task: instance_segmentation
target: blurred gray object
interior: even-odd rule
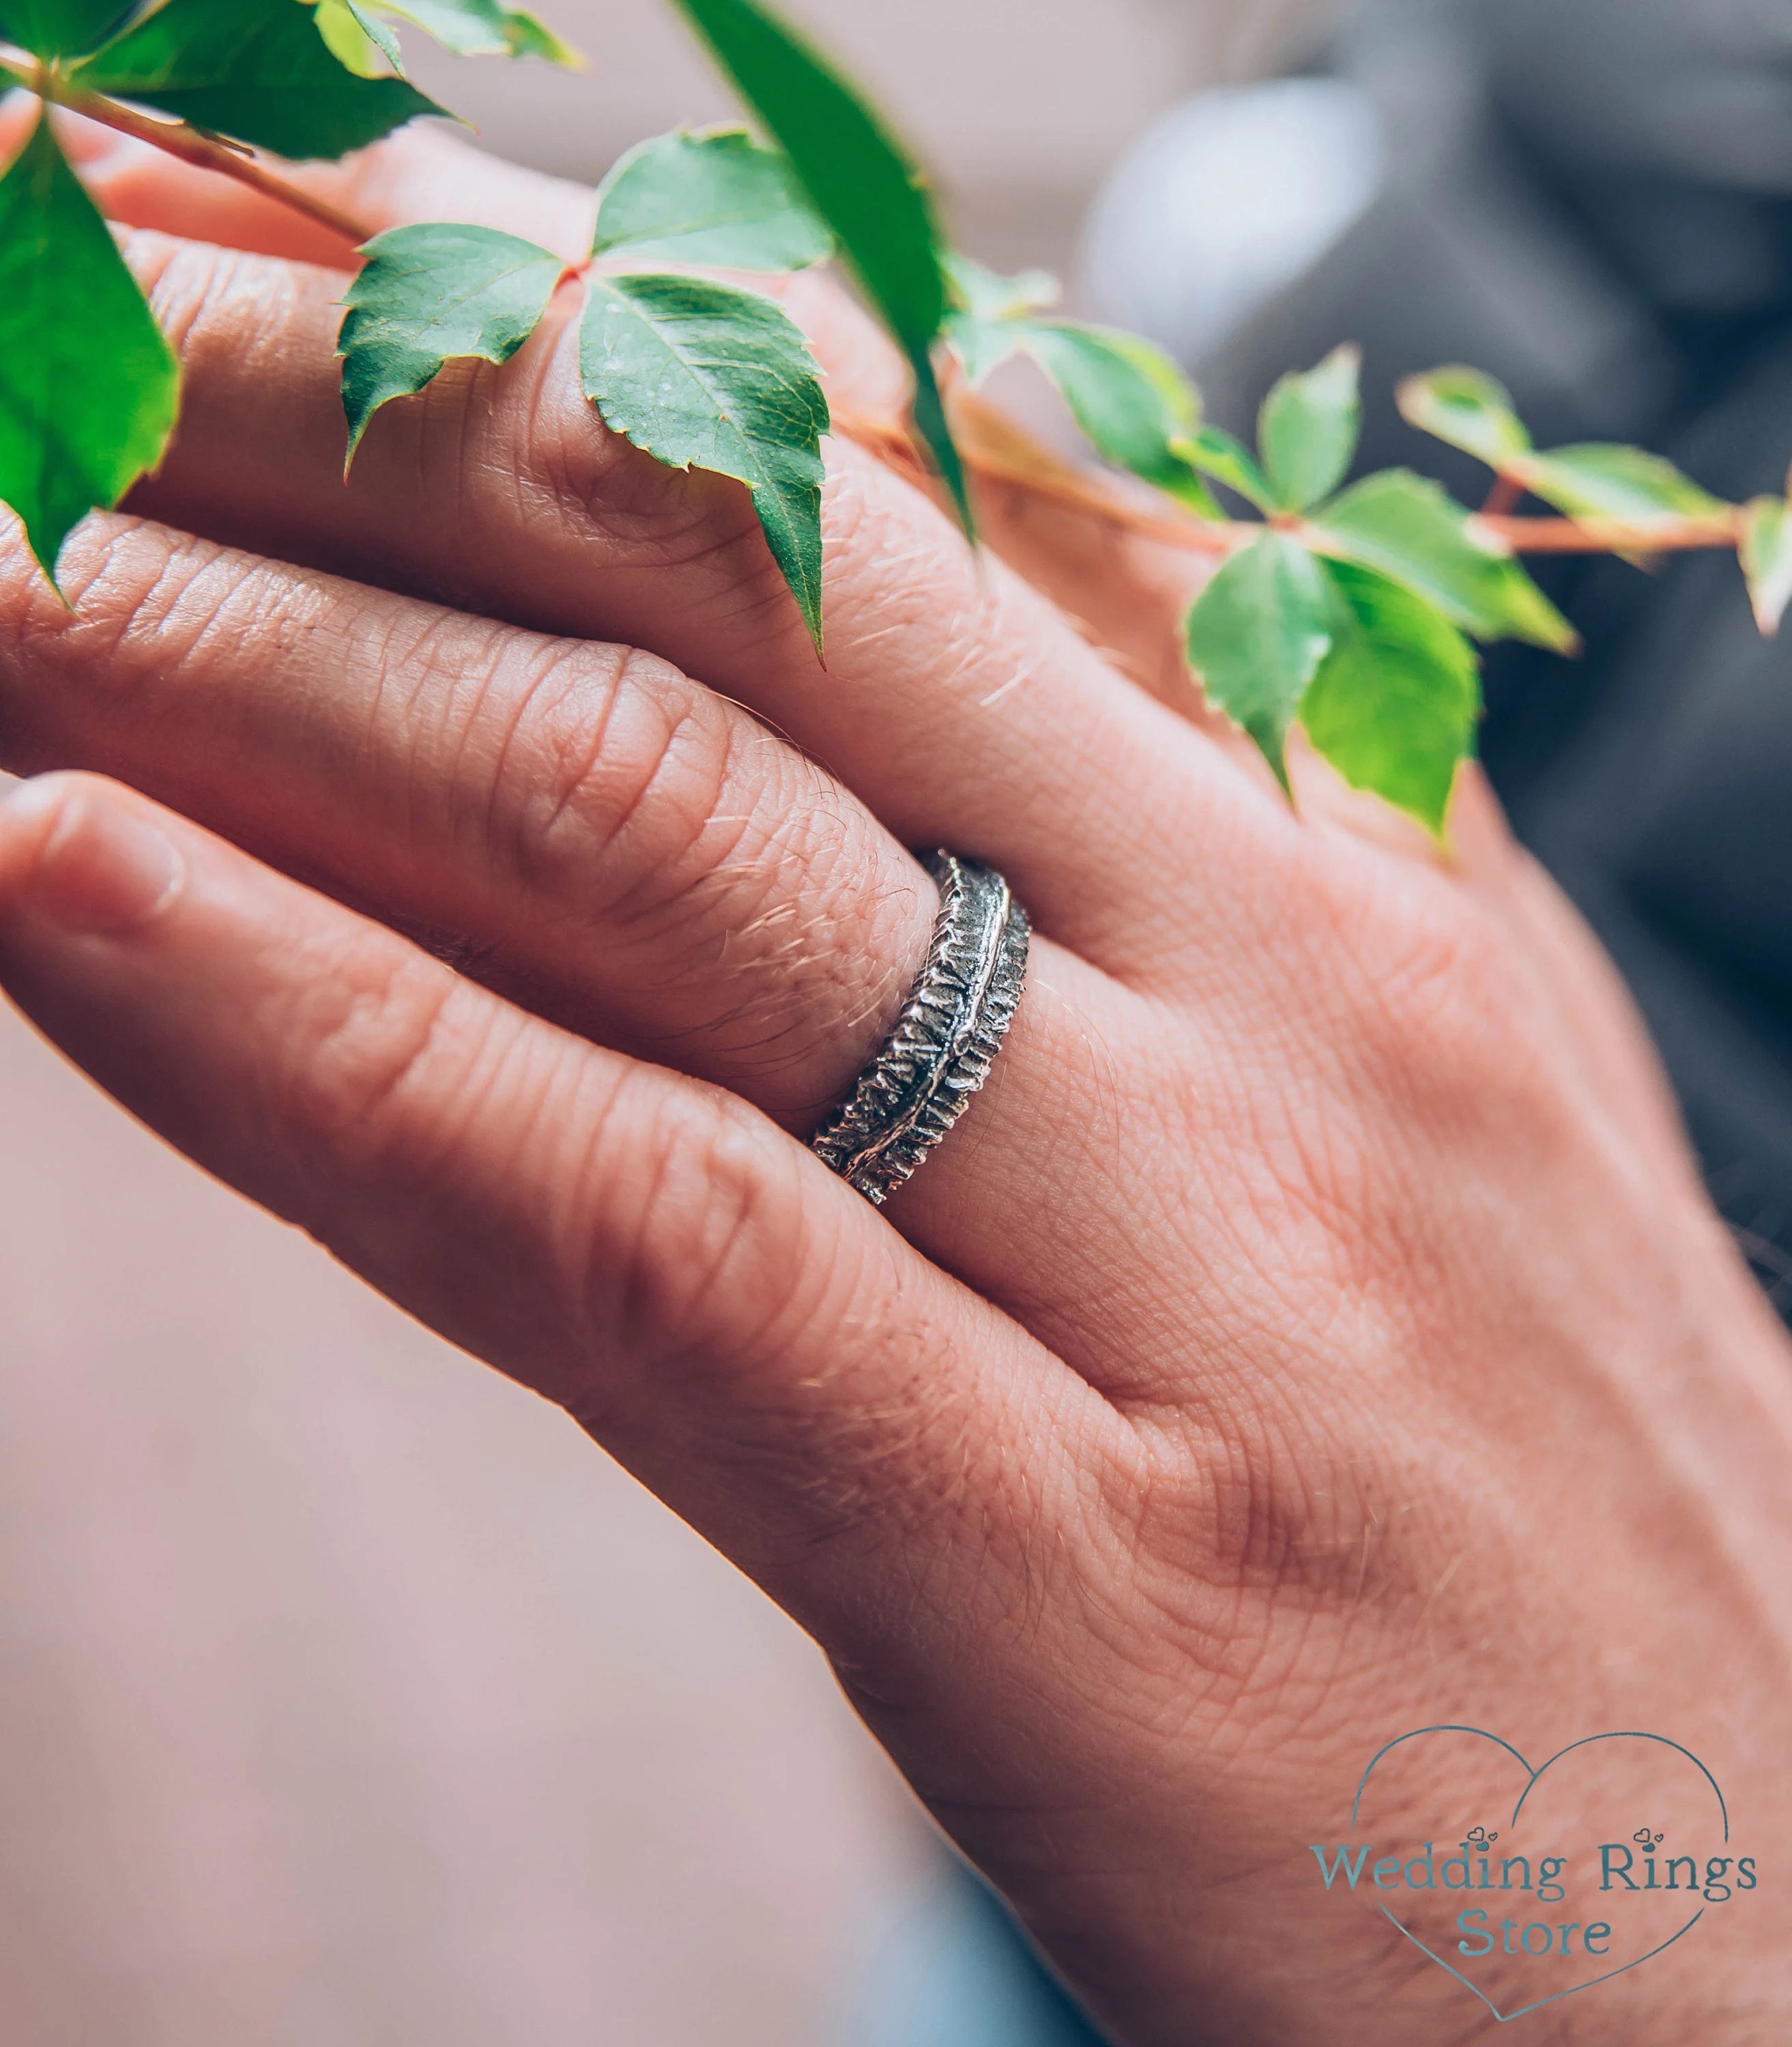
[[[1615,434],[1660,412],[1672,382],[1672,365],[1655,321],[1566,218],[1504,130],[1469,9],[1444,0],[1388,0],[1347,27],[1331,74],[1202,95],[1171,113],[1124,158],[1096,203],[1084,235],[1083,294],[1101,316],[1144,331],[1198,370],[1217,416],[1244,422],[1274,373],[1316,357],[1317,335],[1347,335],[1364,345],[1369,456],[1405,459],[1419,450],[1397,420],[1389,393],[1397,376],[1469,353],[1508,385],[1542,434]]]
[[[1384,0],[1353,15],[1312,76],[1198,97],[1166,115],[1120,162],[1095,205],[1084,239],[1082,294],[1094,315],[1151,332],[1195,370],[1221,424],[1244,429],[1272,379],[1353,337],[1366,346],[1366,462],[1421,466],[1477,502],[1487,472],[1406,428],[1390,397],[1400,374],[1469,361],[1507,382],[1544,443],[1612,437],[1670,452],[1709,487],[1733,498],[1784,489],[1792,447],[1792,0]],[[1684,557],[1650,578],[1613,562],[1552,564],[1544,579],[1588,637],[1582,663],[1503,648],[1490,660],[1484,758],[1519,829],[1585,909],[1628,975],[1665,1051],[1713,1189],[1784,1309],[1792,1300],[1792,648],[1755,635],[1733,560]]]

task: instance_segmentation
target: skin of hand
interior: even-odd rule
[[[1366,1759],[1405,1730],[1445,1722],[1493,1729],[1536,1756],[1605,1728],[1655,1728],[1701,1754],[1761,1842],[1788,1816],[1778,1759],[1792,1632],[1792,1386],[1785,1341],[1704,1195],[1651,1053],[1606,961],[1467,776],[1446,861],[1307,768],[1298,820],[1237,745],[1128,679],[1163,672],[1163,565],[1115,553],[1092,578],[1074,532],[1001,501],[980,563],[925,496],[849,444],[829,444],[824,674],[733,485],[664,470],[606,432],[579,393],[569,301],[504,372],[459,367],[376,423],[346,488],[332,350],[343,281],[315,233],[141,151],[87,140],[88,176],[127,238],[188,380],[178,444],[126,517],[91,520],[64,557],[65,612],[8,528],[0,561],[0,741],[25,785],[0,808],[0,979],[26,1014],[132,1112],[451,1338],[553,1401],[755,1578],[822,1643],[851,1698],[946,1830],[995,1882],[1114,2038],[1136,2046],[1466,2041],[1495,2022],[1382,1920],[1318,1893],[1309,1843],[1334,1840]],[[935,899],[907,848],[938,844],[998,865],[1035,921],[1029,989],[988,1089],[919,1176],[877,1213],[796,1141],[874,1053],[924,954]],[[1765,2040],[1792,2009],[1783,1919],[1764,1906],[1529,2023],[1542,2041]],[[575,250],[590,199],[424,135],[315,178],[371,219],[478,219]],[[838,396],[896,404],[888,356],[826,285],[788,287]],[[1452,1786],[1420,1766],[1402,1785],[1425,1834],[1462,1820]]]

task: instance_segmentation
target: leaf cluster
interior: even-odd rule
[[[807,204],[786,159],[737,129],[671,134],[638,146],[619,161],[600,188],[590,262],[583,273],[579,354],[583,388],[608,426],[667,465],[730,476],[748,486],[769,550],[790,587],[819,650],[821,636],[820,437],[830,423],[818,370],[799,330],[769,297],[661,264],[687,261],[742,271],[789,270],[830,255],[834,238]],[[456,358],[505,363],[535,332],[567,269],[559,257],[520,238],[478,226],[430,224],[393,230],[367,245],[365,266],[351,286],[339,343],[351,458],[375,412],[390,400],[423,390]]]
[[[656,267],[671,261],[745,271],[791,271],[838,255],[904,354],[913,378],[912,420],[966,527],[973,533],[969,489],[935,370],[935,352],[952,304],[942,239],[931,196],[915,161],[872,106],[809,42],[758,0],[675,0],[776,148],[733,130],[659,137],[625,156],[600,188],[594,240],[584,272],[579,357],[585,390],[607,424],[668,465],[713,470],[747,486],[766,541],[819,653],[822,641],[819,437],[830,423],[816,366],[792,323],[764,296]],[[352,292],[341,342],[352,450],[380,403],[430,383],[454,354],[505,362],[540,321],[561,273],[548,253],[466,229],[428,227],[377,238]]]
[[[119,100],[153,110],[200,133],[294,158],[335,158],[382,138],[417,115],[443,111],[405,80],[390,21],[406,21],[456,48],[532,52],[565,62],[572,55],[532,17],[485,0],[170,0],[125,6],[118,0],[0,0],[0,37],[39,61],[35,71],[4,66],[12,80],[83,110]],[[0,500],[19,514],[37,560],[50,572],[72,527],[95,506],[111,509],[137,478],[160,462],[178,414],[177,366],[108,230],[69,165],[48,122],[47,107],[0,184]],[[382,61],[350,64],[341,54],[345,22]]]
[[[1441,835],[1458,764],[1472,753],[1481,706],[1476,641],[1514,637],[1562,652],[1573,646],[1573,633],[1519,562],[1437,485],[1406,470],[1380,472],[1343,489],[1360,439],[1359,358],[1342,348],[1312,372],[1283,377],[1263,405],[1256,455],[1228,436],[1203,435],[1190,451],[1197,466],[1265,514],[1265,524],[1246,534],[1191,606],[1186,625],[1187,652],[1210,700],[1248,733],[1286,786],[1287,735],[1296,725],[1349,784],[1378,793]]]
[[[1359,360],[1346,348],[1311,372],[1283,377],[1262,407],[1256,452],[1205,428],[1186,445],[1193,464],[1264,515],[1261,529],[1249,529],[1190,609],[1186,627],[1188,655],[1210,699],[1250,734],[1286,787],[1287,734],[1296,725],[1350,785],[1376,791],[1442,836],[1457,765],[1472,753],[1480,711],[1479,643],[1512,639],[1566,654],[1577,647],[1573,632],[1517,559],[1499,524],[1452,501],[1439,485],[1404,469],[1378,473],[1344,488],[1360,435]],[[1713,542],[1737,544],[1763,631],[1775,631],[1792,595],[1792,516],[1784,499],[1729,507],[1659,457],[1634,447],[1597,443],[1539,452],[1501,387],[1477,371],[1452,367],[1406,380],[1398,394],[1409,422],[1488,463],[1512,503],[1535,497],[1592,532],[1607,521],[1624,536],[1615,550],[1646,566],[1651,540],[1709,527]]]
[[[1222,520],[1213,486],[1244,501],[1263,521],[1233,527],[1227,557],[1189,609],[1186,652],[1210,700],[1248,733],[1286,787],[1287,735],[1296,725],[1352,785],[1373,790],[1441,834],[1458,763],[1472,750],[1480,708],[1477,640],[1517,637],[1562,652],[1574,645],[1573,632],[1515,558],[1434,483],[1407,471],[1383,472],[1344,489],[1360,437],[1360,356],[1346,346],[1310,372],[1282,378],[1261,408],[1255,450],[1203,420],[1200,394],[1167,357],[1137,337],[1040,315],[1055,290],[1047,277],[1000,278],[960,258],[952,265],[957,299],[945,335],[966,377],[974,384],[1016,352],[1028,355],[1057,389],[1096,453],[1200,514]]]

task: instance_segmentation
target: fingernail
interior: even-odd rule
[[[119,935],[139,929],[177,894],[186,871],[179,852],[161,832],[118,802],[69,791],[49,778],[22,784],[4,801],[6,824],[14,832],[48,812],[54,816],[33,865],[21,879],[16,899],[37,914],[75,932]]]

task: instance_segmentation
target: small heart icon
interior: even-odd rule
[[[1691,1934],[1709,1908],[1755,1885],[1753,1863],[1715,1852],[1729,1844],[1729,1813],[1715,1777],[1692,1751],[1664,1737],[1632,1730],[1584,1737],[1535,1766],[1513,1745],[1482,1729],[1444,1725],[1415,1730],[1388,1743],[1371,1759],[1356,1793],[1349,1851],[1316,1851],[1326,1885],[1372,1902],[1403,1937],[1466,1988],[1502,2023],[1632,1972]],[[1414,1839],[1412,1813],[1442,1811],[1476,1824],[1435,1824],[1424,1840]],[[1643,1809],[1664,1824],[1639,1828],[1635,1819]]]

